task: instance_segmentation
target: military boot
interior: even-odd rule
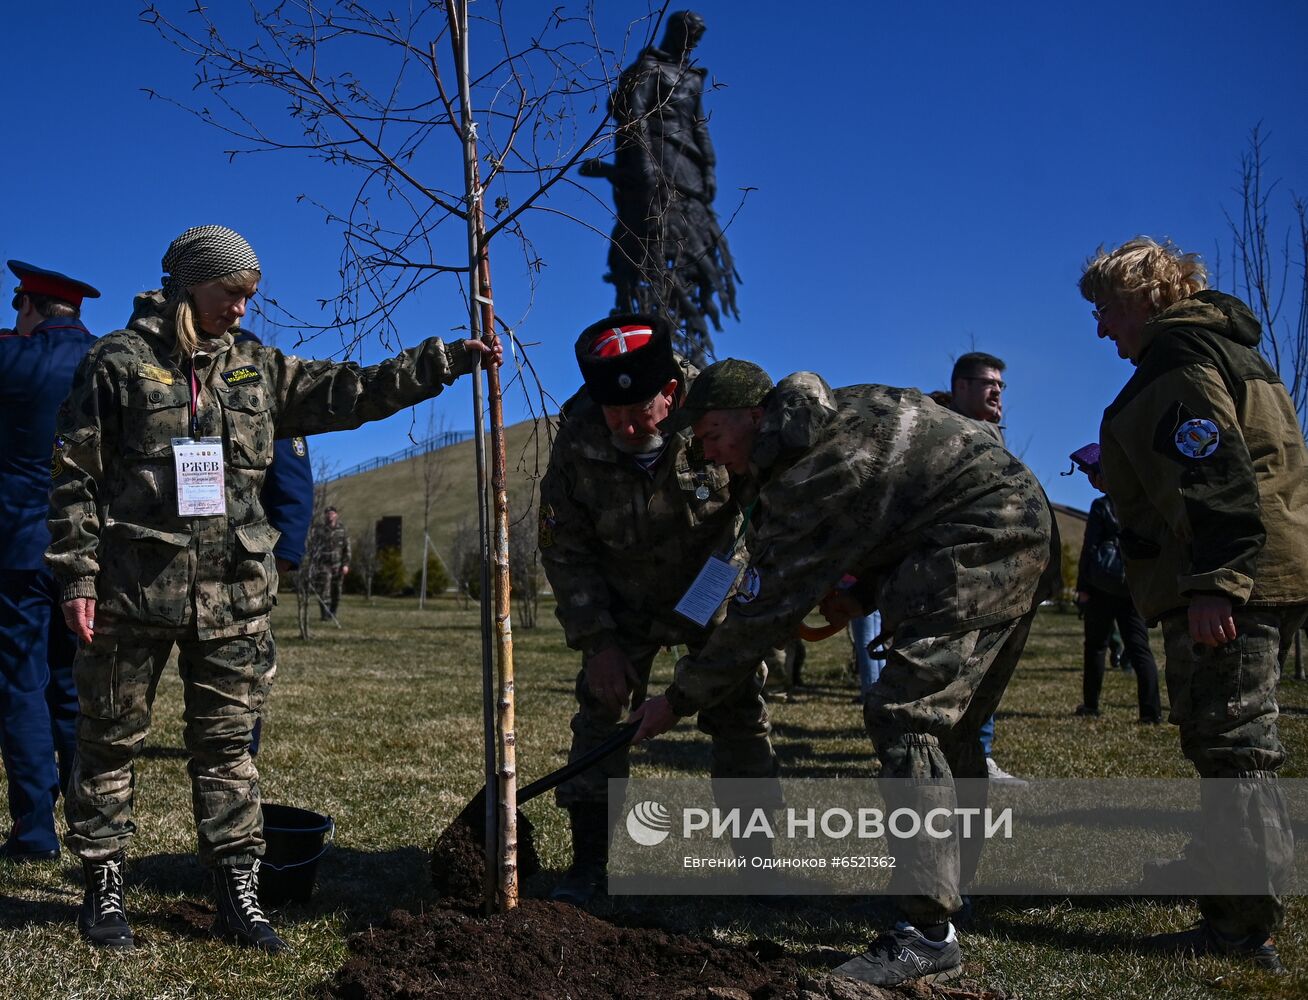
[[[258,900],[258,878],[259,860],[246,865],[220,866],[214,872],[215,895],[217,906],[217,915],[212,929],[213,933],[243,946],[256,948],[271,954],[278,954],[287,950],[287,946],[271,927],[260,908]]]
[[[125,856],[122,851],[102,861],[82,860],[85,885],[84,898],[78,920],[78,927],[82,937],[94,946],[127,949],[134,948],[134,938],[125,914],[123,879]]]
[[[607,804],[588,803],[568,807],[573,847],[573,862],[550,894],[550,899],[581,907],[588,904],[606,883],[610,831]]]

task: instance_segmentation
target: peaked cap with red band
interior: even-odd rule
[[[673,353],[670,324],[664,318],[648,315],[626,314],[609,316],[587,327],[578,338],[575,347],[577,361],[590,396],[599,405],[625,405],[642,403],[652,398],[672,379],[682,380],[682,374]]]
[[[21,282],[15,292],[45,296],[66,302],[75,307],[80,307],[84,298],[100,298],[100,292],[89,284],[72,278],[59,272],[37,267],[21,261],[9,260],[6,265]]]

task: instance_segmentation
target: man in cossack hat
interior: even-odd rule
[[[657,425],[677,408],[698,370],[672,351],[670,326],[660,317],[617,314],[585,328],[574,348],[585,386],[565,404],[541,492],[539,547],[568,645],[582,653],[570,760],[580,756],[612,734],[628,707],[643,703],[654,657],[662,646],[702,647],[722,607],[701,627],[674,610],[710,556],[738,552],[743,517],[727,469],[707,461],[687,430],[663,435]],[[556,801],[569,812],[574,859],[553,898],[581,905],[589,901],[605,881],[610,831],[606,782],[630,773],[625,750],[559,787]],[[714,708],[699,714],[698,727],[713,738],[711,775],[715,778],[776,778],[778,769],[761,692],[766,674],[760,664]]]
[[[8,523],[0,534],[0,747],[8,780],[11,828],[0,849],[0,860],[21,863],[55,860],[60,853],[54,820],[55,802],[71,768],[78,706],[71,667],[77,645],[58,608],[58,591],[42,557],[49,540],[46,522],[57,409],[68,393],[75,368],[95,339],[79,319],[82,299],[100,297],[97,289],[64,274],[10,259],[7,267],[20,280],[11,304],[16,313],[14,329],[0,329],[0,507]]]

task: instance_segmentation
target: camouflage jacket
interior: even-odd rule
[[[477,357],[434,337],[374,367],[300,359],[252,342],[234,344],[232,331],[204,343],[208,353],[193,358],[200,389],[196,417],[198,437],[221,437],[225,461],[225,516],[179,517],[172,439],[190,436],[190,364],[171,357],[175,338],[159,292],[139,296],[129,327],[98,340],[81,363],[57,421],[49,524],[52,540],[45,557],[61,586],[61,599],[96,598],[96,632],[172,633],[186,627],[202,639],[253,633],[267,628],[267,615],[275,599],[276,574],[272,552],[279,533],[268,524],[259,498],[276,438],[350,429],[428,399],[476,365]]]
[[[351,557],[351,544],[347,528],[343,521],[338,520],[335,526],[329,528],[325,522],[320,522],[315,527],[311,537],[309,548],[309,558],[316,571],[322,573],[334,573],[349,565]]]
[[[1308,454],[1294,407],[1279,377],[1258,352],[1261,324],[1241,301],[1223,293],[1205,290],[1164,310],[1143,329],[1143,346],[1135,373],[1104,414],[1100,435],[1104,480],[1122,526],[1121,542],[1131,593],[1141,614],[1149,621],[1188,605],[1194,593],[1221,593],[1237,604],[1271,606],[1308,602]]]
[[[539,546],[542,564],[557,600],[557,613],[569,646],[589,654],[614,644],[618,635],[666,644],[683,643],[705,633],[672,610],[711,554],[728,549],[741,522],[726,470],[705,460],[686,430],[671,436],[652,474],[614,447],[600,407],[592,402],[584,389],[566,403],[541,489]],[[683,362],[688,381],[697,371]]]
[[[916,390],[865,384],[833,390],[814,373],[799,373],[782,380],[769,397],[751,457],[758,484],[758,504],[748,542],[752,560],[726,615],[699,656],[682,658],[667,694],[673,710],[683,716],[715,704],[769,651],[792,638],[802,620],[847,573],[858,578],[857,594],[865,606],[879,608],[887,634],[908,628],[920,635],[949,635],[1016,618],[1031,609],[1044,591],[1042,576],[1050,562],[1052,518],[1047,499],[1034,475],[978,424],[932,402]]]

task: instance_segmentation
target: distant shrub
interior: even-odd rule
[[[397,596],[404,593],[409,586],[409,576],[405,568],[399,547],[390,547],[380,550],[378,557],[378,568],[374,583],[374,593],[385,596]]]
[[[430,598],[444,593],[450,586],[452,582],[441,561],[433,554],[429,554],[427,562],[427,583],[426,596]],[[422,578],[421,568],[412,576],[412,588],[415,593],[421,592],[422,584]]]

